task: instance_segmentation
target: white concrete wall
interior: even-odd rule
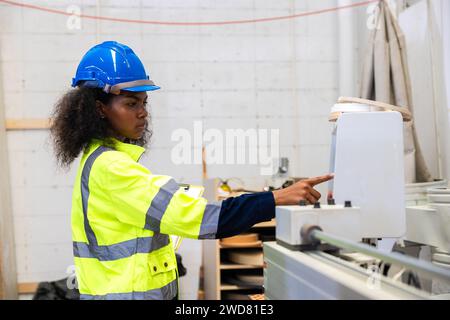
[[[48,118],[55,100],[70,86],[71,78],[83,53],[96,43],[105,40],[116,40],[128,44],[138,53],[152,77],[163,89],[149,95],[154,127],[154,138],[150,149],[143,161],[153,172],[171,175],[184,182],[201,183],[202,165],[175,166],[170,160],[170,151],[174,144],[169,138],[173,130],[180,127],[192,130],[194,120],[202,119],[206,128],[256,128],[275,128],[280,130],[282,156],[289,156],[292,176],[309,176],[322,174],[328,171],[330,126],[327,121],[328,111],[338,97],[337,56],[337,13],[331,13],[298,19],[255,24],[219,26],[162,26],[91,20],[82,20],[81,30],[67,30],[67,17],[0,3],[0,57],[2,65],[6,114],[8,118]],[[8,135],[19,282],[55,280],[66,276],[66,269],[72,262],[70,219],[71,191],[76,164],[67,173],[57,169],[48,142],[48,131],[10,131]],[[64,10],[71,4],[79,5],[83,14],[151,20],[188,21],[216,21],[278,16],[335,6],[337,1],[291,0],[264,1],[259,0],[219,1],[208,0],[158,1],[87,1],[44,1],[30,0],[26,3]],[[201,241],[186,240],[180,249],[189,273],[182,281],[182,298],[196,298],[198,270],[200,263]],[[252,177],[260,173],[258,166],[212,165],[208,167],[209,177]]]

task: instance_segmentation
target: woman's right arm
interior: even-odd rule
[[[124,160],[112,162],[108,168],[108,179],[105,186],[110,200],[117,209],[115,213],[118,220],[131,225],[164,234],[168,234],[197,239],[212,239],[228,237],[244,232],[257,223],[270,220],[275,216],[275,205],[282,205],[297,204],[302,199],[311,199],[310,194],[318,195],[312,191],[312,185],[331,179],[331,176],[310,179],[281,190],[244,195],[217,202],[209,203],[205,198],[192,196],[184,191],[173,178],[163,175],[153,175],[149,170],[138,163]]]

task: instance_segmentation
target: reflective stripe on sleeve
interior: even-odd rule
[[[221,207],[222,202],[217,202],[213,203],[208,203],[205,208],[199,234],[199,239],[215,239],[217,231],[219,218]]]
[[[162,218],[173,196],[179,189],[179,185],[172,178],[161,187],[153,199],[149,208],[146,214],[146,222],[144,228],[156,232],[160,232],[160,226]]]

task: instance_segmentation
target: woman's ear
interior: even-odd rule
[[[96,101],[96,110],[101,119],[106,118],[106,114],[105,111],[106,107],[101,101],[97,100]]]

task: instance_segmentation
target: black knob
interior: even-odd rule
[[[154,265],[153,269],[156,273],[157,270],[157,267],[155,266]]]
[[[321,208],[320,202],[316,202],[314,205],[314,208]]]
[[[164,266],[167,268],[168,267],[168,263],[166,262],[164,262]]]
[[[351,201],[345,201],[345,203],[344,207],[352,207],[352,205]]]
[[[302,206],[307,206],[307,201],[305,200],[300,200],[299,205]]]
[[[328,199],[327,203],[329,204],[327,205],[335,205],[335,199],[333,198],[329,199]]]

